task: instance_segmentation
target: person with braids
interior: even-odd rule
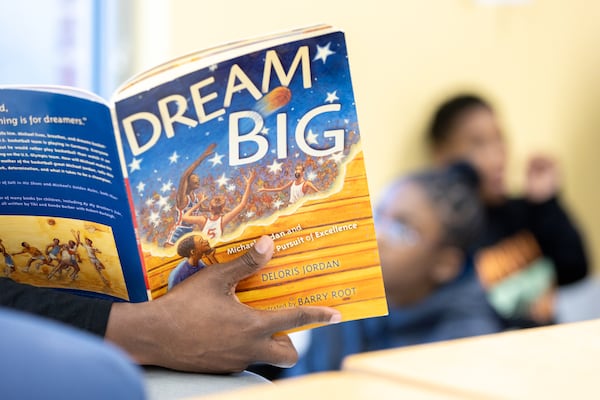
[[[485,205],[486,222],[482,234],[475,243],[475,266],[480,279],[486,289],[489,300],[510,327],[525,327],[548,324],[555,321],[556,286],[563,286],[582,280],[588,273],[588,260],[583,240],[578,228],[573,222],[559,199],[560,176],[556,162],[552,159],[541,155],[533,156],[529,161],[525,175],[524,193],[518,197],[509,197],[505,184],[505,170],[507,162],[507,154],[504,136],[493,108],[488,102],[478,96],[466,94],[454,97],[442,103],[433,116],[428,133],[428,139],[434,161],[438,165],[446,165],[457,160],[467,160],[477,169],[481,179],[481,196]]]
[[[498,332],[503,328],[498,316],[487,302],[483,288],[474,273],[469,255],[470,244],[477,236],[482,223],[482,208],[478,195],[478,177],[474,169],[465,162],[443,169],[432,169],[412,174],[394,182],[384,193],[375,210],[375,225],[389,310],[388,316],[317,328],[311,331],[311,343],[306,353],[291,370],[281,371],[285,377],[321,371],[339,369],[342,359],[351,354]]]

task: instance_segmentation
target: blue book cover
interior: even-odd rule
[[[85,93],[62,88],[0,88],[0,249],[4,275],[17,281],[40,286],[51,287],[118,300],[141,301],[148,298],[132,222],[132,217],[120,167],[109,107],[101,100]]]
[[[208,265],[229,260],[250,247],[262,235],[270,235],[276,242],[273,262],[261,273],[240,283],[237,294],[243,302],[259,308],[276,309],[315,304],[338,307],[347,320],[387,313],[373,226],[356,109],[344,32],[324,26],[253,40],[235,43],[178,59],[134,79],[115,95],[114,117],[138,230],[149,287],[153,297],[162,295],[183,279]]]

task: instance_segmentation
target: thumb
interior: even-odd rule
[[[219,270],[226,279],[230,287],[235,286],[241,280],[253,274],[265,265],[271,258],[273,254],[274,242],[269,236],[262,236],[250,250],[233,260],[219,265]]]

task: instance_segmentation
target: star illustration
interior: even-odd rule
[[[171,164],[177,163],[179,156],[175,150],[172,155],[169,158],[170,165]]]
[[[129,173],[130,172],[131,173],[137,170],[141,170],[141,163],[143,159],[137,159],[134,157],[132,161],[128,165],[130,169]]]
[[[222,161],[221,161],[224,156],[225,155],[222,155],[217,152],[215,152],[214,156],[211,158],[207,160],[212,163],[212,167],[214,167],[217,165],[222,164]]]
[[[152,211],[150,214],[149,218],[149,222],[153,224],[155,227],[159,224],[160,220],[160,216],[158,212]]]
[[[168,203],[168,197],[160,196],[159,195],[159,199],[156,203],[159,207],[160,208],[164,208]]]
[[[253,211],[247,211],[246,213],[246,217],[249,218],[253,217],[255,214],[255,212]]]
[[[140,183],[136,186],[136,190],[137,189],[139,193],[143,192],[145,188],[145,183],[143,182],[138,182]]]
[[[307,180],[312,181],[316,179],[317,178],[317,174],[313,171],[310,171],[307,175]]]
[[[314,133],[313,133],[312,129],[309,129],[309,130],[306,137],[306,142],[309,144],[317,145],[318,144],[317,135]]]
[[[329,159],[339,164],[344,156],[343,152],[339,152],[332,154]]]
[[[225,173],[223,173],[221,177],[218,179],[216,181],[220,187],[227,185],[227,184],[230,179],[225,176]]]
[[[262,134],[266,136],[267,134],[268,136],[269,131],[269,127],[268,129],[266,126],[259,132]]]
[[[321,158],[316,162],[320,165],[323,165],[324,164],[324,160]]]
[[[213,65],[209,66],[209,70],[212,72],[216,71],[218,67],[218,65],[216,64],[211,64]]]
[[[275,159],[272,164],[267,167],[271,173],[276,174],[282,170],[282,164],[280,163]]]
[[[163,193],[167,192],[172,190],[173,184],[171,180],[168,180],[168,182],[162,184],[160,191]]]
[[[272,208],[277,209],[279,209],[284,203],[279,199],[275,200],[272,204]]]
[[[335,52],[330,50],[331,41],[324,46],[321,46],[317,45],[317,53],[313,60],[314,61],[318,60],[322,60],[324,65],[329,55],[335,54]]]
[[[325,102],[330,103],[330,104],[336,101],[337,100],[339,100],[339,98],[337,95],[337,90],[332,92],[327,92],[327,96],[325,100]]]
[[[231,192],[235,191],[236,187],[234,184],[229,184],[228,186],[227,184],[226,190],[230,192]]]
[[[145,203],[146,206],[148,207],[152,207],[154,203],[153,199],[152,198],[148,198]]]

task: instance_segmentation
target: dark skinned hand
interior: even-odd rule
[[[334,309],[323,307],[304,307],[275,311],[256,310],[241,303],[235,295],[235,289],[239,281],[255,273],[271,259],[274,246],[272,239],[264,236],[246,253],[230,262],[208,266],[177,286],[165,295],[153,301],[141,303],[115,303],[112,308],[105,337],[127,351],[139,364],[160,366],[177,370],[210,373],[225,373],[242,371],[250,364],[260,362],[282,367],[293,366],[297,360],[297,353],[288,336],[279,332],[311,324],[335,323],[341,321],[341,315]]]

